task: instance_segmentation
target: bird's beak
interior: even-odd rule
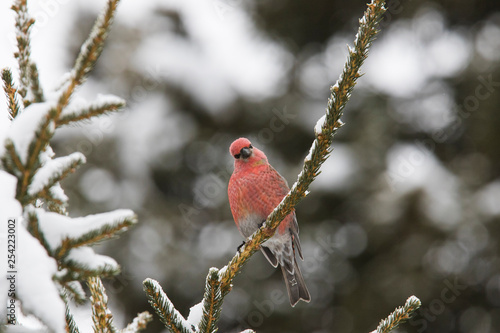
[[[245,147],[241,149],[240,153],[242,158],[245,159],[251,156],[252,152],[251,148],[247,147]]]

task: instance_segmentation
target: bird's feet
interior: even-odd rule
[[[240,253],[241,248],[247,243],[244,241],[243,240],[242,244],[240,244],[237,248],[237,252]]]

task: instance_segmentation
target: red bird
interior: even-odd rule
[[[229,151],[234,158],[234,170],[229,182],[228,191],[229,202],[234,220],[241,234],[246,238],[252,235],[262,224],[289,191],[286,180],[269,164],[266,156],[261,150],[254,148],[249,140],[245,138],[239,138],[231,144]],[[291,305],[294,306],[300,299],[308,303],[311,299],[295,257],[295,250],[303,260],[298,233],[298,225],[294,211],[283,220],[272,237],[261,245],[261,251],[273,267],[281,266]]]

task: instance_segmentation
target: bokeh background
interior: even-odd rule
[[[235,280],[234,288],[225,301],[219,331],[236,333],[248,327],[260,332],[368,332],[411,295],[419,296],[423,304],[415,317],[396,332],[485,333],[500,331],[500,95],[500,3],[496,1],[426,1],[390,0],[381,31],[362,70],[363,74],[342,117],[345,125],[334,138],[334,150],[308,195],[296,208],[304,257],[301,267],[313,298],[313,302],[290,308],[280,272],[271,267],[259,252]],[[81,150],[89,162],[64,182],[72,217],[131,207],[139,215],[139,225],[117,239],[100,245],[99,252],[115,257],[122,266],[122,275],[105,282],[117,325],[122,327],[139,312],[150,310],[141,282],[148,277],[158,280],[181,313],[187,317],[189,308],[201,300],[206,274],[211,266],[222,268],[231,258],[242,240],[231,218],[226,189],[233,165],[227,149],[233,140],[244,135],[267,154],[270,161],[291,184],[295,181],[314,137],[313,127],[325,110],[330,85],[337,81],[365,6],[365,1],[229,0],[124,0],[120,5],[109,39],[97,66],[73,103],[108,93],[126,98],[128,105],[121,113],[59,131],[52,142],[58,156]],[[104,0],[31,0],[31,14],[38,20],[33,31],[32,54],[38,64],[44,90],[56,87],[61,77],[71,66],[100,9],[104,7]],[[0,63],[15,68],[11,1],[1,1]],[[82,331],[91,330],[89,305],[75,308]],[[156,316],[146,332],[166,332]]]

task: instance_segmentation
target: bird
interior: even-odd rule
[[[242,137],[234,141],[230,146],[229,151],[234,159],[234,169],[228,184],[228,196],[231,210],[235,223],[245,240],[261,227],[269,215],[289,191],[287,181],[270,165],[264,152],[254,147],[248,139]],[[281,267],[291,306],[295,306],[300,300],[310,302],[311,298],[296,259],[296,253],[303,260],[299,237],[299,229],[295,211],[288,214],[278,227],[274,235],[261,245],[261,251],[273,267]]]

